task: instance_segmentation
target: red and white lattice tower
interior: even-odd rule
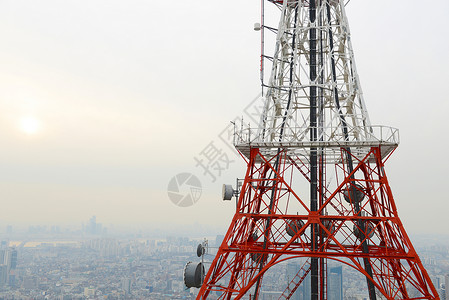
[[[287,300],[303,281],[303,277],[310,273],[311,299],[326,299],[326,262],[329,258],[356,269],[366,280],[370,299],[439,299],[438,294],[431,282],[400,220],[385,170],[385,162],[399,144],[398,129],[371,125],[363,98],[352,50],[350,34],[343,0],[326,0],[274,1],[270,3],[280,9],[280,21],[277,29],[260,24],[261,30],[276,32],[276,42],[273,56],[262,55],[262,61],[271,67],[269,82],[262,82],[265,90],[264,108],[257,128],[245,128],[236,132],[235,145],[248,165],[245,177],[237,192],[238,196],[236,211],[228,230],[215,258],[205,274],[197,299],[215,298],[222,299],[258,299],[262,288],[264,275],[270,268],[283,261],[300,257],[308,259],[281,297]]]

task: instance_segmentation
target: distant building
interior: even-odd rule
[[[122,278],[121,283],[121,287],[123,291],[127,294],[130,294],[131,290],[131,279],[129,278]]]
[[[102,233],[106,231],[106,228],[103,229],[102,224],[96,222],[96,216],[92,216],[89,220],[88,223],[84,228],[85,233],[92,235],[99,235],[104,234]]]
[[[437,290],[439,289],[441,284],[440,280],[440,276],[430,276],[430,278],[434,286]]]
[[[329,269],[328,277],[327,292],[328,300],[343,300],[343,285],[342,266],[337,266],[339,267],[334,267]]]
[[[296,284],[299,281],[294,281],[291,285],[292,280],[297,279],[296,276],[300,269],[300,265],[298,261],[289,261],[287,265],[287,267],[286,272],[287,272],[286,276],[287,280],[287,284],[290,284],[289,287],[291,289],[295,288]],[[294,293],[290,298],[290,299],[295,300],[300,300],[300,292],[298,288]]]
[[[36,279],[34,276],[25,276],[23,279],[22,287],[27,290],[31,290],[36,288],[37,284]]]
[[[0,264],[0,287],[4,287],[6,285],[7,281],[7,266],[3,264]]]
[[[0,249],[0,286],[10,285],[11,286],[15,286],[15,271],[17,264],[17,250],[14,248],[5,248]]]
[[[261,292],[262,300],[278,300],[279,298],[282,294],[282,292],[278,291],[263,291]],[[289,298],[292,299],[294,298]]]
[[[89,287],[90,288],[86,288],[88,287],[84,288],[84,296],[89,298],[90,297],[95,297],[95,292],[96,292],[95,288]]]
[[[117,240],[113,239],[95,239],[87,242],[88,247],[95,250],[99,251],[100,255],[103,257],[115,257],[119,254],[120,246]]]
[[[8,271],[12,269],[16,269],[17,263],[17,250],[14,248],[10,248],[5,251],[4,258],[4,264],[8,266]]]
[[[444,277],[444,282],[445,294],[444,292],[445,298],[446,300],[449,299],[449,274],[446,274]]]

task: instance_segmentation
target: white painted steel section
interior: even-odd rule
[[[399,134],[397,129],[381,126],[372,126],[364,101],[355,64],[349,28],[343,1],[319,1],[316,22],[310,23],[308,1],[285,1],[281,4],[277,4],[282,11],[276,37],[276,44],[273,57],[266,59],[266,67],[271,61],[271,72],[265,95],[263,111],[257,128],[246,128],[236,132],[234,143],[239,150],[249,147],[260,147],[267,148],[286,147],[303,155],[308,155],[310,147],[326,148],[325,152],[333,157],[340,147],[351,147],[352,153],[366,153],[370,147],[382,145],[392,150],[399,144]],[[318,136],[314,142],[310,135],[310,100],[309,93],[311,85],[317,87]],[[309,32],[312,27],[316,28],[317,36],[317,78],[313,83],[310,79],[310,57]]]

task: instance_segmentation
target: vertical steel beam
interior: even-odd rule
[[[310,51],[309,49],[310,61],[310,141],[317,141],[317,88],[316,84],[317,72],[317,35],[315,23],[316,17],[316,4],[315,0],[311,0],[309,3],[309,16],[310,22],[309,39]],[[310,211],[318,211],[318,173],[317,152],[317,148],[315,147],[310,149],[310,166],[311,172],[310,176],[311,180],[310,185]],[[311,300],[319,300],[319,259],[315,257],[311,257]],[[311,228],[312,246],[312,251],[318,251],[318,224],[312,224]]]

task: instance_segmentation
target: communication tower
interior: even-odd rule
[[[192,286],[201,286],[197,299],[207,299],[211,294],[220,299],[258,299],[262,289],[264,274],[272,267],[287,260],[300,257],[307,259],[279,298],[288,300],[309,273],[311,300],[327,299],[327,260],[331,259],[354,268],[365,278],[370,299],[439,299],[438,295],[400,220],[385,170],[385,163],[399,144],[398,130],[390,127],[372,125],[364,102],[354,59],[350,33],[343,0],[301,0],[267,1],[279,9],[280,19],[277,29],[264,24],[264,0],[262,0],[262,21],[254,26],[262,32],[261,78],[264,91],[264,107],[257,127],[237,129],[234,139],[235,146],[247,164],[246,174],[234,190],[231,186],[223,186],[224,199],[237,198],[236,212],[215,258],[202,276],[203,264],[188,267],[197,279]],[[263,43],[266,32],[274,32],[276,41],[273,56],[265,55]],[[265,82],[263,72],[269,69],[269,80]]]

